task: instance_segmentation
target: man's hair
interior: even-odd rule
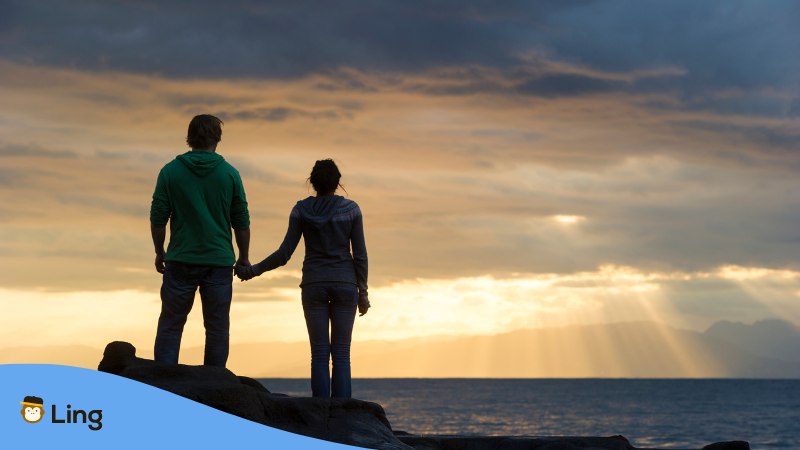
[[[331,159],[327,159],[323,160],[317,160],[308,179],[318,194],[327,194],[335,192],[337,188],[341,186],[340,182],[341,174],[335,162]]]
[[[189,124],[186,141],[189,147],[193,149],[212,149],[221,140],[222,132],[222,120],[212,115],[202,114],[194,117]]]

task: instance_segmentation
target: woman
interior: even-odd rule
[[[244,281],[286,264],[303,235],[306,252],[302,270],[301,297],[311,348],[311,383],[313,397],[351,398],[350,342],[357,306],[362,317],[370,307],[367,291],[367,276],[368,266],[361,212],[356,202],[334,194],[340,185],[341,174],[332,159],[316,161],[308,180],[316,192],[316,196],[297,202],[290,214],[288,231],[279,249],[262,261],[251,266],[236,266],[236,275]],[[329,360],[332,360],[332,376],[329,372]]]

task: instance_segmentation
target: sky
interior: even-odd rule
[[[789,1],[499,1],[383,2],[131,1],[33,2],[0,0],[0,341],[0,346],[104,345],[111,340],[125,340],[150,353],[160,304],[148,223],[150,200],[159,168],[184,151],[187,122],[197,113],[215,114],[226,122],[218,151],[242,174],[251,212],[251,261],[263,259],[281,243],[294,202],[313,194],[305,181],[315,160],[332,157],[340,166],[347,197],[357,200],[363,212],[370,266],[371,313],[357,321],[353,339],[372,340],[501,333],[521,329],[645,320],[698,331],[720,320],[746,322],[775,317],[800,324],[800,123],[800,4]],[[303,251],[302,243],[289,265],[234,288],[232,343],[306,340],[298,287]],[[194,310],[184,336],[184,345],[203,344],[201,316]]]

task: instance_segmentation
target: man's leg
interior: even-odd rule
[[[180,346],[183,329],[192,306],[197,285],[197,273],[192,266],[174,262],[166,262],[161,291],[162,304],[161,313],[159,318],[154,350],[154,359],[157,361],[178,364]]]
[[[332,371],[331,383],[332,389],[332,397],[341,398],[351,398],[351,368],[350,355],[351,339],[358,299],[358,292],[355,285],[340,283],[331,289],[330,319],[331,323],[331,349]]]
[[[311,377],[312,397],[330,398],[330,378],[329,363],[330,359],[329,320],[329,306],[327,290],[326,286],[321,284],[312,284],[303,287],[301,295],[305,319],[309,337],[311,353]]]
[[[229,353],[230,310],[232,297],[232,285],[233,267],[228,267],[208,268],[200,282],[200,292],[206,337],[205,348],[204,365],[225,367]]]

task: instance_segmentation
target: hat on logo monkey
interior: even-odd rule
[[[33,396],[26,396],[22,402],[19,402],[23,405],[28,406],[37,406],[42,407],[43,405],[43,399],[39,397]]]

